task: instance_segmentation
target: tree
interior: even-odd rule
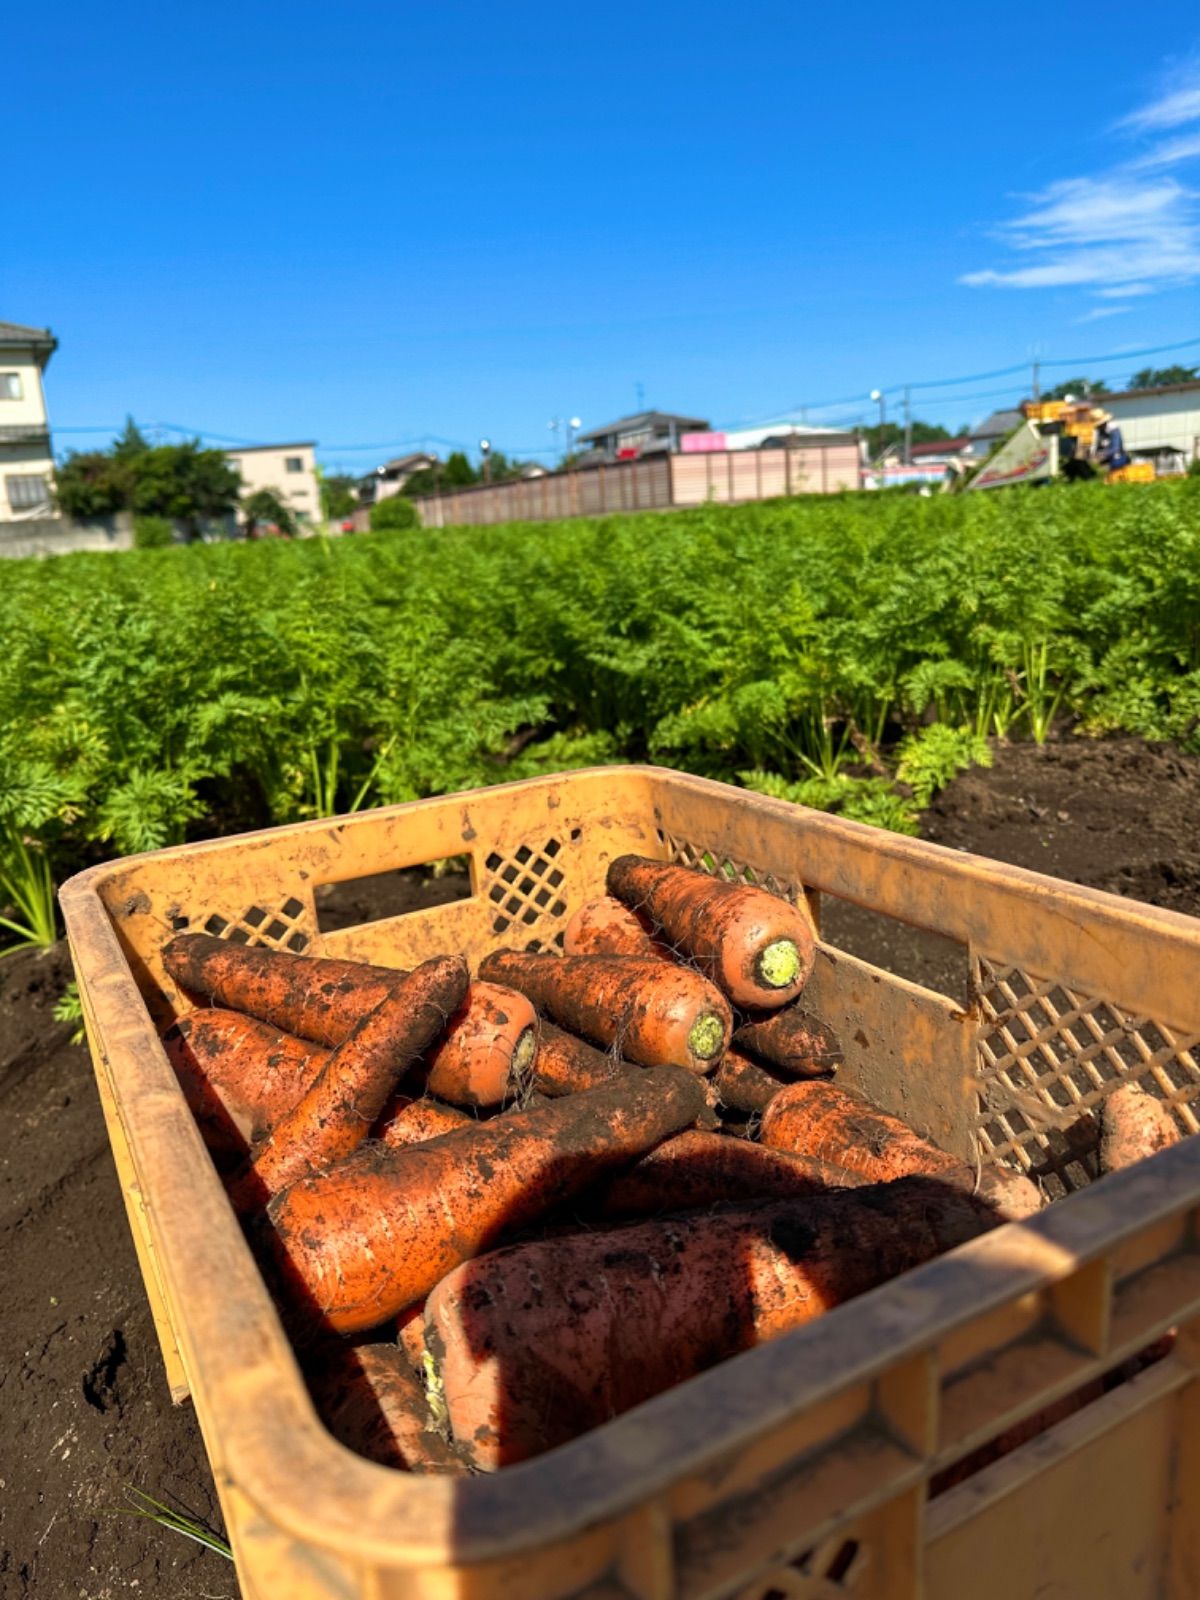
[[[205,523],[225,517],[237,507],[241,478],[229,465],[222,451],[202,448],[199,439],[176,445],[150,446],[130,418],[122,434],[108,451],[71,452],[57,473],[56,495],[62,512],[82,520],[110,516],[121,511],[169,519],[190,539],[197,537]]]
[[[1200,368],[1193,367],[1189,368],[1177,364],[1162,368],[1147,367],[1133,374],[1129,381],[1130,389],[1151,389],[1195,381],[1200,373]]]
[[[874,459],[893,444],[903,445],[905,434],[904,425],[886,421],[882,426],[877,424],[862,431],[868,446],[869,456]],[[954,437],[944,427],[914,420],[911,426],[911,437],[914,444],[946,441]]]
[[[247,539],[258,537],[259,529],[274,526],[283,536],[294,537],[297,531],[295,515],[274,490],[263,488],[249,495],[242,503],[242,511]]]
[[[348,474],[327,474],[318,466],[317,470],[320,492],[322,515],[328,521],[337,521],[350,515],[360,506],[356,488],[357,480]]]
[[[1068,396],[1081,400],[1102,396],[1110,392],[1104,380],[1093,380],[1082,377],[1076,377],[1059,384],[1041,394],[1040,399],[1044,401],[1065,400]]]
[[[375,502],[370,509],[369,520],[371,532],[392,531],[420,526],[420,518],[415,506],[403,495],[397,494]]]

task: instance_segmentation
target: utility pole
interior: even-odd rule
[[[1040,362],[1036,358],[1032,363],[1032,384],[1031,395],[1032,399],[1036,401],[1040,398]]]
[[[910,399],[910,388],[906,385],[904,389],[903,399],[904,413],[904,462],[906,466],[911,465],[912,433],[912,423]]]

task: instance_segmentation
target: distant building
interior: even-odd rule
[[[1185,462],[1200,460],[1200,380],[1152,389],[1131,390],[1096,397],[1094,403],[1109,412],[1121,429],[1126,450],[1135,457],[1162,458],[1160,465],[1170,467],[1172,456],[1181,456]]]
[[[1026,420],[1021,411],[1015,408],[995,411],[968,435],[969,447],[968,454],[972,460],[982,460],[1004,439]]]
[[[706,431],[710,425],[706,420],[655,411],[647,411],[622,418],[578,435],[577,442],[581,447],[589,447],[576,465],[589,465],[596,461],[632,459],[654,453],[673,453],[680,448],[679,441],[684,433]]]
[[[313,524],[322,521],[322,515],[315,457],[315,443],[310,442],[244,447],[225,453],[229,464],[240,473],[242,481],[241,497],[244,501],[250,494],[265,489],[272,490],[302,523]]]
[[[356,487],[360,503],[367,506],[400,493],[410,479],[416,472],[437,466],[439,458],[435,455],[423,452],[417,452],[387,461],[359,480]]]
[[[686,454],[733,450],[793,448],[845,443],[853,438],[852,434],[844,431],[799,424],[785,420],[750,428],[733,430],[688,432],[680,435],[679,449]]]
[[[49,330],[0,321],[0,522],[52,515],[53,459],[49,425],[41,376],[58,343]]]

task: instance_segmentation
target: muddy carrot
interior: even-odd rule
[[[798,1200],[778,1201],[511,1246],[451,1271],[428,1297],[425,1338],[458,1447],[473,1466],[488,1471],[547,1451],[741,1350],[793,1330],[831,1308],[984,1231],[996,1221],[989,1206],[923,1178]]]
[[[726,1053],[712,1080],[722,1102],[731,1109],[750,1114],[763,1112],[773,1096],[793,1080],[775,1074],[768,1068],[750,1059],[734,1047]]]
[[[515,990],[484,982],[471,983],[466,999],[431,1052],[426,1083],[430,1092],[457,1105],[486,1107],[499,1104],[528,1087],[537,1050],[537,1016],[529,1000]]]
[[[534,1072],[534,1085],[543,1094],[554,1097],[585,1091],[642,1069],[609,1053],[597,1049],[585,1041],[542,1020],[539,1025],[539,1040]]]
[[[396,1150],[372,1142],[325,1172],[302,1179],[272,1200],[266,1239],[285,1295],[339,1333],[374,1327],[423,1296],[457,1263],[493,1245],[506,1232],[527,1224],[693,1121],[703,1104],[703,1089],[691,1073],[659,1067],[530,1112],[511,1112],[427,1143]]]
[[[937,1176],[957,1189],[978,1190],[1011,1217],[1029,1216],[1041,1208],[1041,1194],[1028,1179],[993,1166],[978,1175],[972,1167],[917,1135],[907,1124],[876,1107],[857,1092],[827,1081],[795,1081],[772,1098],[763,1114],[759,1137],[766,1146],[812,1156],[852,1171],[875,1183],[917,1174]]]
[[[728,1045],[732,1024],[731,1010],[721,994],[698,973],[653,959],[599,956],[557,956],[500,951],[486,957],[479,969],[480,978],[514,986],[561,1026],[604,1046],[616,1046],[622,1055],[642,1065],[676,1064],[702,1073],[712,1069]]]
[[[778,1010],[750,1012],[738,1020],[732,1042],[736,1047],[764,1060],[793,1078],[831,1076],[845,1059],[832,1029],[796,1001]]]
[[[365,1140],[398,1082],[444,1028],[447,1019],[463,1001],[468,981],[466,964],[461,957],[438,957],[420,966],[393,988],[329,1057],[308,1092],[275,1125],[269,1137],[254,1152],[245,1178],[235,1186],[234,1205],[247,1210],[309,1171],[340,1161]]]
[[[414,1373],[424,1382],[426,1350],[424,1339],[424,1319],[425,1301],[419,1301],[401,1313],[397,1320],[396,1329],[397,1341]]]
[[[427,1097],[414,1099],[401,1094],[395,1094],[371,1131],[371,1136],[394,1148],[421,1143],[473,1124],[473,1119],[462,1111]]]
[[[1124,1169],[1151,1155],[1180,1141],[1183,1135],[1167,1107],[1137,1082],[1129,1081],[1115,1088],[1103,1102],[1100,1112],[1100,1167],[1103,1175]]]
[[[215,1008],[188,1013],[165,1032],[162,1042],[189,1105],[213,1154],[242,1156],[305,1092],[323,1067],[329,1051],[239,1013]]]
[[[729,1203],[819,1196],[836,1189],[861,1187],[865,1181],[860,1176],[812,1158],[775,1150],[721,1133],[688,1130],[674,1136],[604,1183],[593,1199],[595,1214],[606,1217],[647,1217]]]
[[[624,955],[645,958],[674,959],[668,947],[655,938],[646,919],[612,896],[602,896],[586,903],[577,910],[566,926],[563,944],[564,952],[569,955]]]
[[[755,887],[728,883],[702,872],[628,854],[613,860],[606,875],[609,892],[652,921],[658,936],[689,959],[739,1005],[766,1008],[779,1007],[798,996],[812,968],[815,950],[809,917],[782,898]]]
[[[310,1384],[316,1406],[328,1429],[342,1444],[380,1465],[420,1472],[463,1473],[466,1469],[443,1436],[436,1429],[421,1377],[412,1371],[403,1352],[396,1345],[379,1343],[334,1349]]]
[[[252,1015],[300,1037],[334,1047],[344,1042],[358,1022],[408,975],[407,969],[292,954],[262,947],[241,946],[204,934],[181,934],[166,946],[163,959],[168,972],[188,991],[217,999],[221,1004]],[[451,1021],[430,1065],[429,1089],[442,1097],[464,1105],[498,1105],[510,1091],[513,1079],[527,1076],[535,1016],[526,999],[512,991],[500,992],[496,986],[471,984],[463,1004]]]

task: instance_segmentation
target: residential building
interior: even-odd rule
[[[0,522],[46,516],[52,513],[53,459],[42,375],[58,343],[49,330],[0,321]]]
[[[967,453],[972,460],[979,461],[988,456],[997,445],[1026,420],[1019,408],[996,410],[968,434],[969,449]]]
[[[357,492],[361,504],[369,505],[400,493],[414,473],[437,466],[439,458],[435,455],[423,452],[416,452],[385,462],[357,482]]]
[[[736,430],[687,432],[680,435],[678,448],[685,454],[714,452],[729,450],[795,448],[835,443],[842,444],[853,439],[853,435],[844,431],[799,424],[785,419],[766,425]]]
[[[578,435],[577,445],[588,448],[576,465],[583,465],[603,461],[628,460],[655,453],[673,453],[679,449],[682,434],[706,431],[710,426],[706,420],[655,411],[647,411],[622,418]]]
[[[225,453],[229,464],[240,473],[242,481],[241,499],[245,500],[251,494],[264,489],[272,490],[302,523],[315,524],[323,520],[315,458],[315,442],[244,447]]]
[[[1097,397],[1094,403],[1108,411],[1121,429],[1125,448],[1132,455],[1144,458],[1161,458],[1161,467],[1171,468],[1173,458],[1181,457],[1186,464],[1200,459],[1200,380],[1151,389],[1130,390]]]

